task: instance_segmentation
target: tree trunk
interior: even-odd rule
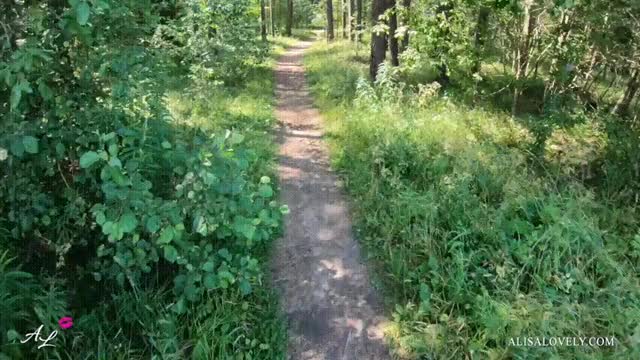
[[[362,31],[363,27],[363,21],[364,13],[363,4],[363,0],[356,0],[357,8],[356,31],[358,32],[356,35],[356,41],[360,41],[360,32]]]
[[[287,11],[286,31],[286,35],[288,36],[292,36],[293,16],[293,0],[288,0]]]
[[[333,11],[333,7],[332,0],[327,0],[326,6],[327,18],[327,40],[329,40],[330,41],[334,39],[334,24]]]
[[[393,66],[399,66],[399,61],[398,57],[399,51],[398,40],[395,35],[398,27],[397,12],[398,9],[396,0],[391,0],[391,8],[392,12],[389,21],[389,45],[391,56],[391,62]]]
[[[260,16],[261,14],[261,32],[262,40],[266,42],[267,40],[267,22],[266,15],[265,0],[260,0],[260,5],[261,11]]]
[[[348,31],[350,40],[353,41],[355,40],[354,21],[355,1],[356,0],[347,0],[349,1],[348,6],[348,20],[349,18],[348,27]]]
[[[598,63],[598,53],[596,49],[595,45],[591,45],[589,52],[589,64],[584,72],[584,82],[582,85],[582,92],[588,92],[591,84],[592,79],[595,79],[594,73],[596,66]]]
[[[516,116],[518,109],[518,103],[522,90],[521,81],[525,79],[528,71],[530,50],[531,41],[534,28],[536,24],[536,17],[531,15],[531,9],[533,4],[533,0],[525,0],[523,5],[524,7],[523,26],[519,47],[517,51],[517,56],[515,60],[515,65],[516,69],[513,101],[512,106],[512,116]]]
[[[271,30],[272,36],[276,37],[276,30],[274,12],[275,4],[275,0],[270,0],[270,4]]]
[[[477,20],[474,37],[474,62],[471,71],[474,74],[479,72],[481,67],[481,59],[482,51],[484,47],[486,34],[487,30],[488,20],[490,13],[489,8],[485,7],[481,7],[479,10]]]
[[[445,58],[444,60],[443,58],[441,64],[437,66],[439,74],[437,81],[444,87],[448,85],[450,81],[448,73],[448,69]],[[447,20],[447,24],[451,14],[454,8],[453,2],[443,2],[437,5],[435,13],[443,16],[443,18]],[[450,34],[449,25],[446,25],[441,30],[442,37],[445,38],[449,37]],[[447,54],[449,50],[448,48],[448,44],[441,45],[440,53]]]
[[[411,0],[403,0],[402,4],[405,12],[404,20],[403,18],[402,22],[404,26],[408,26],[409,20],[408,14],[410,10],[411,6]],[[400,52],[404,52],[408,47],[409,45],[409,35],[408,30],[404,35]]]
[[[639,81],[640,71],[636,68],[631,75],[631,77],[628,82],[624,93],[613,108],[612,113],[618,115],[622,116],[626,115],[633,100],[637,92],[640,85]]]
[[[342,21],[342,37],[344,39],[348,39],[347,28],[348,17],[346,9],[347,2],[346,4],[345,0],[341,0]]]
[[[371,78],[375,81],[379,67],[384,61],[386,56],[387,44],[387,36],[383,33],[372,32],[371,39],[370,73]],[[372,0],[372,27],[378,22],[378,18],[387,10],[387,1],[383,0]]]

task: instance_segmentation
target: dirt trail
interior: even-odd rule
[[[274,281],[280,292],[289,327],[289,359],[313,360],[389,359],[388,352],[383,340],[382,329],[383,318],[380,299],[372,288],[356,242],[353,237],[348,205],[337,177],[331,172],[326,148],[322,138],[321,118],[314,106],[305,84],[302,54],[312,43],[300,42],[289,50],[278,62],[276,73],[277,116],[280,123],[279,139],[280,145],[279,172],[281,188],[281,201],[287,204],[291,211],[286,220],[286,231],[274,249]]]

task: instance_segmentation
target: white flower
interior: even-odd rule
[[[0,161],[3,161],[7,159],[8,157],[8,151],[5,149],[0,147]]]

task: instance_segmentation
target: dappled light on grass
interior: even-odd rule
[[[317,44],[306,59],[308,77],[329,129],[333,164],[344,174],[345,182],[355,201],[360,238],[370,256],[382,265],[378,274],[392,305],[393,323],[386,335],[400,358],[461,358],[465,356],[496,358],[530,358],[547,357],[574,358],[623,357],[639,349],[629,337],[639,333],[633,318],[640,315],[640,288],[636,270],[640,257],[637,206],[633,206],[633,195],[638,188],[632,174],[635,154],[640,153],[632,140],[634,131],[620,132],[620,126],[603,118],[556,114],[548,118],[510,116],[489,102],[469,105],[449,93],[424,93],[401,82],[403,78],[384,78],[394,74],[379,73],[377,86],[358,79],[366,74],[365,67],[350,60],[353,55],[350,43]],[[567,347],[533,348],[509,346],[509,339],[523,334],[527,336],[616,336],[618,346],[601,348]]]

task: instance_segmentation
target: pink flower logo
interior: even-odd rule
[[[73,325],[73,321],[71,317],[62,317],[58,322],[60,327],[63,329],[68,329],[72,327]]]

